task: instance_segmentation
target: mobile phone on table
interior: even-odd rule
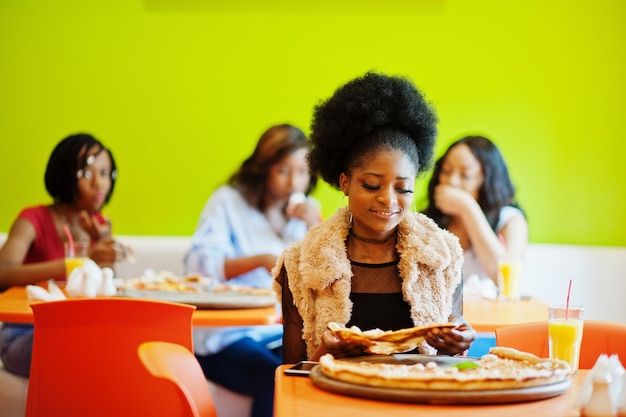
[[[314,367],[319,364],[319,362],[313,361],[301,361],[293,366],[284,370],[285,375],[302,376],[308,376]]]

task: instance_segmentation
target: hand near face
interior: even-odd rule
[[[453,216],[460,215],[466,206],[476,200],[467,192],[451,185],[442,184],[435,186],[434,197],[434,205],[445,214]]]
[[[101,267],[112,267],[118,258],[123,258],[120,253],[120,249],[121,245],[112,239],[111,224],[108,222],[101,224],[85,210],[79,212],[79,219],[81,226],[88,234],[93,243],[89,250],[89,257]]]
[[[288,218],[298,218],[304,221],[309,228],[321,222],[321,211],[319,206],[314,202],[308,199],[303,202],[291,204],[288,204],[286,208],[286,214]]]
[[[105,238],[111,238],[111,226],[109,222],[104,223],[106,224],[101,224],[91,216],[89,214],[87,211],[84,210],[79,213],[79,220],[82,227],[89,235],[92,241],[96,241]]]
[[[476,337],[476,331],[461,317],[449,320],[459,325],[453,328],[436,328],[429,331],[425,338],[425,340],[428,344],[437,349],[440,355],[454,355],[463,353],[469,348]]]

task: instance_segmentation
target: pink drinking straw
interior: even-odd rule
[[[499,240],[503,246],[506,251],[506,243],[502,234],[501,233],[497,235],[497,236]]]
[[[572,283],[572,279],[570,279],[569,282],[566,300],[566,320],[568,320],[569,316],[569,306],[571,290]]]
[[[504,256],[502,256],[501,260],[503,259],[507,259],[507,246],[503,236],[501,233],[498,233],[497,236],[504,249]]]
[[[67,224],[65,223],[64,222],[63,227],[64,231],[68,240],[68,257],[73,258],[75,253],[74,250],[74,241],[71,233]]]

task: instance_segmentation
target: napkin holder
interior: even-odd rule
[[[601,354],[592,368],[585,377],[577,398],[576,404],[583,417],[616,416],[626,416],[626,384],[624,383],[625,375],[625,371],[617,355],[608,356],[605,354]]]
[[[67,294],[73,297],[83,297],[92,298],[98,296],[112,296],[116,294],[117,290],[114,283],[113,276],[114,274],[112,269],[107,267],[101,269],[93,260],[87,260],[83,265],[78,267],[73,270],[68,278],[65,290]]]

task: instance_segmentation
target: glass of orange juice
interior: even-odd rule
[[[518,301],[520,298],[520,284],[522,272],[522,260],[502,259],[498,261],[498,277],[497,281],[498,285],[499,299],[506,301]]]
[[[583,333],[583,316],[584,308],[580,306],[549,305],[549,333],[550,359],[560,359],[568,363],[572,369],[572,373],[577,373],[580,354],[580,349]]]
[[[74,250],[72,253],[69,249],[67,241],[65,244],[65,257],[66,279],[68,278],[73,270],[78,267],[84,265],[88,257],[89,242],[77,241],[74,244]]]

